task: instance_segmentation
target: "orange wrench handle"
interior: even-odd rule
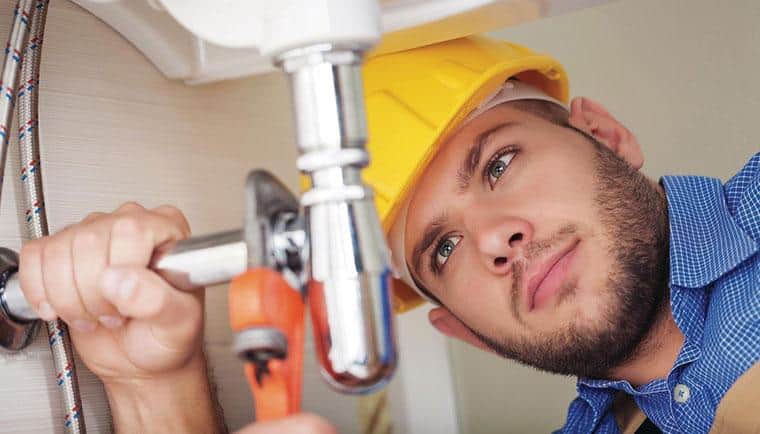
[[[258,268],[249,270],[233,279],[230,284],[228,301],[231,327],[236,333],[254,327],[264,327],[275,328],[287,337],[287,353],[285,359],[270,359],[267,364],[268,372],[257,380],[254,363],[246,363],[245,370],[254,398],[255,418],[260,421],[278,419],[300,411],[302,391],[304,338],[304,303],[301,295],[288,284],[279,273],[268,268]]]

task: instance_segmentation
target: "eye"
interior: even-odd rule
[[[507,169],[511,161],[516,154],[517,151],[512,150],[504,152],[502,152],[492,159],[487,166],[486,169],[487,178],[489,183],[492,188],[498,180],[504,173]]]
[[[438,246],[436,250],[436,262],[439,267],[444,265],[453,252],[456,246],[460,241],[462,237],[460,236],[451,236],[444,239]]]

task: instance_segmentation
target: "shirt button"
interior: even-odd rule
[[[678,384],[674,387],[673,394],[674,400],[679,403],[684,403],[688,401],[690,397],[690,391],[689,387],[683,384]]]

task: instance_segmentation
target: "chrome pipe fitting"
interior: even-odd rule
[[[14,251],[4,248],[0,248],[0,346],[8,350],[17,351],[22,349],[31,343],[40,325],[40,321],[36,321],[36,315],[26,302],[17,284],[18,256]],[[10,281],[12,288],[14,284],[17,291],[13,291],[9,294],[6,290]]]
[[[344,48],[325,44],[285,52],[277,61],[289,76],[296,128],[297,145],[301,154],[297,163],[299,170],[310,177],[311,187],[302,196],[309,248],[309,276],[308,291],[315,342],[323,376],[330,385],[345,393],[366,393],[381,387],[389,380],[395,368],[397,359],[390,289],[389,259],[384,237],[374,205],[372,190],[361,182],[361,171],[370,161],[366,150],[367,130],[361,71],[363,47]]]
[[[247,269],[248,253],[242,230],[234,230],[205,236],[195,237],[177,242],[170,242],[155,250],[149,267],[160,275],[175,288],[187,291],[191,291],[198,288],[227,282]]]

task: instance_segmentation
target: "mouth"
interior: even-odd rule
[[[532,265],[527,269],[526,276],[527,282],[525,296],[527,310],[532,311],[542,306],[557,293],[563,282],[570,268],[571,263],[580,241],[576,239],[560,250],[552,255],[542,262]]]

